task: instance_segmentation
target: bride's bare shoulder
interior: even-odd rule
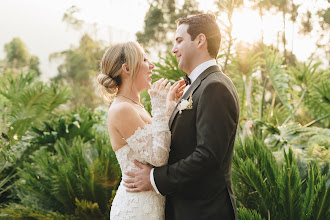
[[[139,127],[144,127],[144,122],[137,111],[130,103],[124,102],[117,102],[119,103],[115,103],[109,108],[108,115],[108,126],[115,129],[125,138],[127,138],[134,133],[135,130]]]
[[[111,105],[108,111],[108,115],[112,116],[113,115],[117,116],[121,114],[124,110],[124,112],[130,111],[134,111],[134,107],[130,104],[126,102],[117,102],[119,103],[115,103],[111,104]]]
[[[121,122],[127,118],[137,117],[138,115],[136,111],[132,105],[126,102],[118,102],[120,103],[115,103],[111,105],[108,111],[108,120],[115,122],[117,121]]]

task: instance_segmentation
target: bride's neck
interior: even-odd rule
[[[136,91],[136,89],[134,89],[134,87],[129,86],[131,87],[125,86],[127,87],[121,87],[118,89],[117,96],[125,96],[132,99],[137,102],[140,102],[140,92]]]

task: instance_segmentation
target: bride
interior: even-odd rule
[[[161,79],[151,85],[151,77],[154,66],[147,58],[141,46],[135,42],[119,43],[112,46],[105,52],[100,65],[100,73],[98,76],[98,81],[102,86],[107,95],[115,95],[108,112],[108,128],[112,147],[115,152],[118,161],[124,178],[130,178],[123,173],[141,169],[134,164],[134,160],[154,166],[161,166],[167,164],[170,148],[170,133],[168,125],[169,118],[176,105],[177,100],[182,96],[185,85],[183,80],[176,82],[172,87],[167,79]],[[125,219],[140,219],[147,220],[164,219],[165,197],[153,191],[135,193],[127,192],[123,182],[121,182],[111,208],[110,219],[114,220]],[[149,92],[151,100],[151,117],[140,102],[140,92],[145,89],[150,89]]]

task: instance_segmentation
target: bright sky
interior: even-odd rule
[[[78,16],[89,24],[96,23],[97,27],[93,37],[104,40],[106,43],[131,40],[135,40],[135,33],[143,28],[144,21],[144,17],[148,9],[148,5],[147,0],[99,0],[95,1],[87,0],[58,0],[54,1],[36,0],[0,0],[0,59],[5,58],[4,48],[4,44],[9,42],[15,37],[21,38],[27,46],[30,53],[39,56],[41,63],[40,67],[43,74],[43,80],[55,75],[58,63],[48,61],[49,54],[67,49],[72,45],[78,44],[81,33],[73,30],[66,25],[62,20],[63,15],[72,5],[76,5],[81,11]],[[265,43],[275,42],[277,37],[276,32],[282,29],[282,20],[280,16],[275,16],[270,14],[266,14],[263,25],[262,25],[258,14],[250,9],[244,8],[236,12],[233,16],[234,27],[233,32],[234,37],[249,42],[253,42],[260,39],[260,30],[263,26]],[[294,52],[299,60],[305,61],[311,53],[316,48],[315,44],[316,38],[300,36],[294,36]],[[214,0],[199,0],[201,10],[211,10],[215,8],[213,5]],[[303,10],[316,7],[314,1],[304,0],[295,0],[295,2],[305,3],[299,10]],[[288,23],[287,29],[288,49],[291,50],[292,46],[292,24]],[[184,1],[179,0],[179,3]]]
[[[82,19],[91,24],[96,22],[98,30],[96,34],[97,39],[101,39],[108,43],[122,41],[135,40],[135,32],[142,30],[145,14],[149,8],[146,0],[99,0],[95,1],[87,0],[58,0],[54,1],[34,0],[0,0],[0,59],[5,58],[4,44],[9,42],[15,37],[21,38],[26,45],[30,53],[38,56],[41,62],[42,80],[56,75],[58,63],[49,62],[48,58],[51,53],[58,52],[68,49],[72,45],[76,46],[79,42],[81,33],[73,30],[66,25],[62,20],[63,15],[72,5],[76,5],[82,11],[78,14]]]

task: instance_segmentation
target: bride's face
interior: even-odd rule
[[[152,63],[147,59],[145,55],[144,54],[144,59],[139,70],[136,74],[136,76],[134,80],[134,83],[138,90],[139,91],[141,91],[145,89],[149,89],[151,86],[152,78],[151,80],[152,70],[155,67],[153,63]]]

